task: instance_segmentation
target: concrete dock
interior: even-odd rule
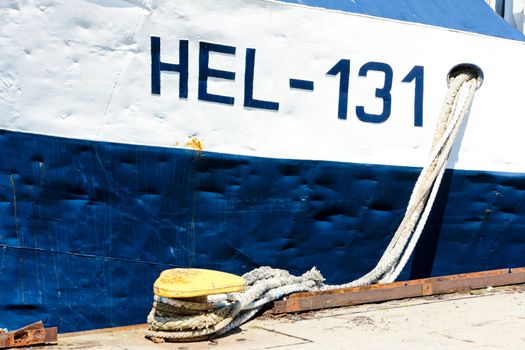
[[[166,349],[177,350],[222,349],[284,349],[288,350],[309,349],[449,349],[525,349],[525,285],[491,288],[463,293],[401,300],[276,317],[266,314],[242,326],[238,331],[215,340],[195,343],[173,343],[155,344],[143,337],[144,325],[97,331],[59,335],[59,345],[44,348],[50,350],[75,349]]]

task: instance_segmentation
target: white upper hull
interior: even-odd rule
[[[183,146],[190,136],[201,140],[206,151],[279,158],[312,159],[421,167],[427,157],[435,125],[447,89],[446,78],[450,68],[462,63],[476,64],[484,71],[484,81],[476,96],[464,133],[457,144],[449,166],[457,169],[525,172],[525,159],[521,153],[525,149],[523,103],[525,43],[417,24],[259,0],[234,0],[208,1],[192,0],[135,2],[102,0],[80,1],[56,1],[48,6],[49,0],[29,4],[16,0],[0,7],[0,128],[74,138],[170,147]],[[161,38],[161,62],[179,64],[179,40],[189,40],[188,99],[179,98],[179,74],[161,71],[161,95],[151,94],[151,36]],[[210,52],[208,68],[236,73],[235,80],[208,78],[208,93],[234,97],[234,105],[210,102],[198,98],[200,41],[235,47],[235,54]],[[356,116],[356,106],[363,106],[368,114],[381,114],[384,100],[375,97],[375,90],[384,86],[385,73],[371,70],[359,78],[359,69],[368,62],[381,62],[392,67],[391,112],[386,121],[379,123],[364,122]],[[247,48],[256,49],[253,92],[253,99],[279,102],[278,111],[244,107]],[[341,59],[351,60],[347,120],[338,119],[338,107],[340,76],[326,74]],[[424,66],[423,127],[414,125],[415,82],[401,82],[414,66]],[[290,89],[289,78],[314,81],[314,91]]]

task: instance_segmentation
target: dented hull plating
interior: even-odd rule
[[[420,170],[416,168],[315,161],[281,160],[172,149],[94,142],[3,131],[0,141],[4,154],[1,187],[1,231],[7,233],[0,248],[2,304],[0,310],[2,325],[14,328],[38,319],[59,327],[62,332],[144,322],[151,303],[153,281],[164,268],[187,266],[215,269],[241,274],[260,265],[273,265],[298,273],[317,265],[330,283],[340,283],[360,276],[374,266],[402,217],[412,186]],[[524,265],[525,237],[525,174],[448,170],[430,219],[412,260],[400,278],[413,278],[518,266]]]

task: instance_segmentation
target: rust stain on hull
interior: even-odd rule
[[[188,148],[190,148],[197,151],[203,151],[204,149],[204,145],[203,141],[195,137],[191,137],[188,141],[185,142],[184,146]]]

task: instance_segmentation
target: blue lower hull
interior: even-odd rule
[[[381,255],[401,219],[419,169],[415,168],[298,160],[281,160],[68,139],[15,132],[0,131],[0,318],[0,327],[15,328],[40,319],[64,332],[145,322],[152,300],[152,285],[161,270],[177,266],[189,266],[221,270],[240,274],[261,265],[269,265],[300,273],[316,265],[330,283],[340,283],[356,278],[371,269]],[[401,278],[414,278],[508,267],[525,266],[525,175],[476,171],[447,171],[437,201],[419,245]]]

